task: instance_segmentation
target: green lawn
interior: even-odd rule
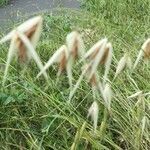
[[[18,65],[15,60],[11,65],[7,80],[6,86],[0,88],[0,149],[9,150],[24,150],[28,149],[33,150],[69,150],[74,142],[77,150],[125,150],[150,150],[150,126],[149,122],[150,116],[150,96],[131,99],[127,99],[127,97],[141,90],[145,93],[150,92],[150,62],[148,65],[141,61],[133,73],[126,69],[112,82],[119,59],[127,52],[134,62],[141,47],[145,40],[149,38],[150,28],[149,19],[150,21],[150,1],[148,0],[89,0],[82,0],[82,8],[80,11],[66,10],[61,10],[56,15],[44,14],[44,27],[42,36],[37,48],[37,50],[43,62],[46,62],[56,49],[65,43],[66,35],[73,30],[77,30],[82,34],[86,48],[86,52],[95,43],[106,36],[113,45],[113,59],[109,76],[111,83],[111,87],[113,91],[113,96],[111,106],[111,113],[104,121],[105,111],[105,107],[101,95],[97,99],[99,106],[99,112],[98,127],[95,135],[93,132],[92,122],[87,117],[88,110],[93,101],[92,91],[90,86],[85,79],[77,91],[70,104],[67,103],[69,92],[69,87],[67,78],[65,74],[62,75],[58,83],[56,83],[56,67],[51,67],[48,71],[50,78],[48,83],[41,76],[39,80],[34,80],[39,71],[33,62],[30,63],[27,71],[23,73],[23,67]],[[0,66],[0,81],[3,77],[3,69],[2,65],[6,60],[6,56],[8,49],[8,44],[1,45]],[[75,84],[81,72],[81,66],[84,64],[76,63],[73,70],[74,79],[73,82]],[[102,78],[103,67],[99,67],[99,74]],[[103,132],[100,132],[104,124]],[[146,118],[145,125],[143,119]],[[83,123],[85,126],[83,132]]]

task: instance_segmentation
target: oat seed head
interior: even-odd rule
[[[72,31],[74,32],[69,33],[66,38],[66,43],[69,53],[69,55],[75,55],[72,57],[76,57],[76,55],[81,57],[81,58],[83,57],[85,52],[85,48],[84,43],[81,36],[77,31]]]
[[[142,46],[142,50],[144,51],[144,58],[148,58],[149,60],[150,56],[150,38],[146,40]]]
[[[59,62],[62,54],[65,53],[66,57],[68,57],[67,47],[64,45],[62,46],[57,50],[56,51],[52,56],[51,58],[50,56],[50,58],[47,63],[46,63],[44,67],[37,76],[37,79],[40,75],[41,77],[41,74],[43,74],[43,72],[47,70],[50,66],[57,62]]]
[[[89,80],[91,78],[93,74],[97,71],[98,66],[102,59],[105,52],[105,48],[107,43],[106,44],[107,40],[105,40],[102,45],[98,53],[97,54],[97,55],[93,61],[91,72],[90,77],[89,75]]]
[[[106,82],[107,78],[110,68],[112,60],[113,51],[112,44],[111,43],[107,43],[106,48],[108,48],[108,55],[106,59],[105,66],[105,71],[103,79],[104,77],[104,84]]]
[[[15,29],[13,30],[0,40],[0,44],[1,44],[7,41],[12,39],[14,36],[16,31],[15,30],[19,31],[20,32],[25,33],[26,32],[34,26],[39,23],[39,29],[37,30],[39,30],[36,34],[35,39],[36,37],[38,41],[39,36],[38,38],[38,33],[40,36],[39,32],[40,33],[39,31],[42,29],[40,29],[42,24],[42,17],[41,16],[37,16],[35,17],[34,17],[30,19],[23,23]]]
[[[88,111],[88,113],[87,117],[89,117],[90,116],[93,122],[94,131],[96,131],[97,127],[98,117],[99,113],[99,109],[98,105],[96,101],[94,101]]]
[[[105,104],[106,107],[110,112],[111,106],[112,94],[113,96],[112,91],[110,86],[107,82],[106,84],[103,91],[103,97]]]
[[[127,54],[126,54],[119,60],[116,70],[115,77],[113,78],[115,78],[124,70],[127,65],[127,63],[130,68],[130,63],[128,64],[128,62],[129,58]]]
[[[40,59],[40,58],[35,50],[33,46],[30,42],[26,35],[25,35],[22,33],[18,31],[17,30],[17,34],[18,36],[24,44],[29,52],[32,58],[35,62],[40,70],[42,71],[44,67]],[[43,74],[46,80],[47,80],[48,77],[46,72],[44,70]]]
[[[100,49],[104,42],[105,44],[107,41],[107,39],[105,38],[103,39],[102,39],[95,44],[88,50],[84,56],[84,59],[90,58],[95,54],[93,53],[97,53],[97,50],[101,50]]]

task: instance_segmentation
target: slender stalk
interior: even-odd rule
[[[71,147],[71,150],[77,150],[77,147],[79,142],[82,137],[84,130],[86,126],[86,120],[82,125],[81,127],[77,132],[75,136],[74,142],[73,143]]]
[[[73,89],[70,93],[69,98],[69,102],[70,102],[72,98],[80,84],[87,70],[88,69],[85,69],[80,76],[74,88]]]
[[[133,71],[134,70],[139,62],[143,55],[143,50],[140,50],[139,54],[137,58],[133,67]]]
[[[6,81],[8,70],[10,63],[14,55],[15,51],[15,39],[14,37],[11,41],[11,42],[8,54],[7,59],[6,66],[3,79],[2,85],[4,86]]]
[[[107,124],[108,115],[108,111],[106,107],[104,110],[104,117],[100,127],[100,141],[102,141],[104,136],[106,132]]]
[[[135,148],[136,150],[140,150],[141,140],[141,131],[140,127],[137,131],[135,139]]]

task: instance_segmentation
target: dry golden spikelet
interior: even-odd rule
[[[97,86],[97,79],[95,74],[94,73],[90,80],[89,83],[90,81],[91,86]]]
[[[107,42],[107,39],[105,38],[99,41],[95,44],[85,53],[84,58],[84,59],[88,59],[89,61],[94,60],[97,55],[101,49],[103,44]]]
[[[66,69],[67,61],[67,57],[65,51],[64,51],[61,56],[60,59],[59,66],[59,70],[58,68],[59,72],[63,73],[62,72]]]
[[[74,32],[69,33],[66,38],[66,43],[69,53],[69,57],[71,57],[75,60],[78,56],[83,57],[85,49],[84,43],[81,36],[77,31],[72,31]]]
[[[18,38],[17,37],[16,44],[18,48],[18,54],[19,62],[23,63],[27,61],[28,60],[27,51],[25,46],[22,41]],[[31,42],[31,39],[33,36],[36,30],[37,26],[38,25],[36,25],[31,28],[31,29],[24,33]]]
[[[120,74],[124,69],[126,65],[126,56],[123,56],[119,61],[116,69],[115,78],[119,75],[117,74]]]
[[[92,60],[96,59],[96,58],[98,54],[101,50],[103,45],[107,40],[108,39],[103,39],[101,40],[94,45],[85,55],[84,57],[87,59]],[[110,48],[112,48],[111,43],[107,43],[105,47],[104,48],[104,52],[102,57],[99,62],[99,64],[105,64],[107,61],[109,54]]]
[[[91,117],[91,119],[93,122],[94,132],[96,132],[97,126],[98,121],[99,109],[98,105],[96,101],[94,101],[90,107],[88,111],[88,113],[87,117]]]
[[[31,41],[29,40],[27,36],[22,33],[18,31],[16,31],[17,36],[20,38],[26,47],[26,49],[27,49],[30,56],[35,62],[40,70],[42,70],[44,67],[40,59],[40,58],[35,50],[35,49],[31,43]],[[43,72],[43,74],[46,80],[47,80],[48,77],[47,76],[46,72]]]
[[[37,44],[40,37],[42,26],[42,18],[41,16],[37,16],[28,20],[13,30],[0,40],[0,44],[1,44],[10,40],[11,40],[11,42],[7,58],[6,66],[3,83],[5,82],[7,73],[8,72],[8,68],[13,57],[17,54],[20,61],[21,62],[25,62],[30,59],[33,58],[40,70],[43,68],[42,62],[41,61],[38,55],[35,50]],[[47,79],[47,75],[45,71],[43,74],[46,79]]]
[[[8,52],[7,56],[7,60],[5,68],[4,75],[2,83],[3,87],[4,85],[6,80],[9,67],[10,63],[11,62],[15,52],[15,38],[13,38],[10,43],[9,51]]]
[[[78,56],[78,41],[79,40],[75,39],[74,44],[71,51],[71,54],[75,60]]]
[[[33,47],[29,40],[25,35],[20,32],[16,31],[17,38],[18,37],[19,37],[23,43],[26,47],[26,48],[28,51],[28,52],[33,59],[36,63],[39,69],[41,70],[43,69],[43,65],[40,59],[40,58]],[[11,42],[10,47],[7,58],[6,66],[4,74],[3,83],[4,86],[4,82],[5,83],[8,70],[10,63],[14,55],[15,45],[15,38],[13,38]],[[47,75],[46,72],[43,72],[43,74],[45,78],[46,79],[47,79]]]
[[[77,32],[71,32],[71,33],[67,35],[66,41],[68,49],[69,52],[72,57],[73,55],[74,60],[78,55],[78,42],[77,38],[78,34]]]
[[[142,46],[140,51],[134,64],[133,68],[134,70],[140,61],[143,56],[145,58],[143,59],[147,59],[145,60],[150,59],[150,38],[146,40]]]
[[[107,43],[107,39],[103,39],[97,43],[85,54],[83,59],[87,59],[89,60],[89,64],[88,62],[84,67],[83,66],[82,73],[79,78],[76,84],[73,89],[70,93],[69,98],[69,102],[73,96],[75,92],[79,86],[84,77],[85,76],[90,84],[91,84],[92,88],[95,87],[99,89],[100,87],[100,91],[102,91],[102,87],[101,87],[99,79],[98,81],[97,71],[98,65],[101,61],[101,59],[104,64],[105,62],[105,72],[104,77],[106,80],[108,72],[110,67],[112,55],[112,47],[110,43]],[[97,48],[100,48],[99,52],[98,50],[97,52]]]
[[[140,50],[140,51],[135,62],[133,66],[133,71],[135,69],[140,61],[140,60],[143,56],[144,54],[143,50]]]
[[[131,58],[130,58],[128,54],[127,61],[127,66],[129,69],[130,70],[131,70],[133,65],[132,62]]]
[[[106,84],[103,91],[103,97],[106,108],[110,111],[111,107],[111,102],[113,93],[111,89],[111,87],[107,82]]]
[[[107,77],[109,73],[112,60],[113,52],[113,48],[111,43],[107,43],[105,52],[104,57],[105,55],[104,59],[105,58],[104,60],[105,70],[103,78],[104,80],[104,85],[107,79],[108,81],[108,77]]]
[[[88,59],[92,60],[96,57],[98,53],[100,48],[101,48],[101,44],[100,46],[96,48],[94,52],[89,56],[88,55]]]
[[[113,78],[116,78],[127,66],[130,70],[131,69],[132,63],[131,59],[128,54],[124,54],[124,56],[119,60],[116,70],[115,77]]]
[[[41,77],[41,74],[45,71],[52,65],[55,63],[57,63],[59,65],[59,69],[58,70],[59,74],[63,71],[65,70],[63,69],[66,69],[67,62],[68,56],[68,51],[66,45],[63,45],[57,50],[56,51],[52,56],[45,65],[43,69],[44,70],[40,70],[42,71],[37,75],[37,79],[40,75]]]
[[[52,65],[55,63],[59,64],[58,65],[58,70],[57,77],[58,77],[60,76],[62,72],[66,70],[68,79],[69,81],[70,89],[72,86],[72,71],[71,73],[72,67],[72,62],[69,62],[68,64],[69,54],[68,49],[66,45],[61,46],[57,51],[56,49],[56,51],[48,61],[45,65],[43,69],[37,76],[37,78]],[[56,78],[58,79],[60,78],[58,78]]]
[[[105,64],[107,60],[109,52],[109,47],[106,45],[104,54],[100,62],[100,64]]]
[[[98,53],[97,54],[97,55],[93,61],[91,72],[91,75],[88,77],[91,77],[93,73],[97,71],[98,67],[99,64],[103,64],[105,65],[105,69],[103,79],[104,79],[103,82],[105,83],[107,79],[108,74],[109,72],[112,59],[113,48],[112,47],[111,43],[106,43],[105,39],[104,42],[101,47]]]
[[[147,39],[143,45],[142,44],[142,49],[144,53],[144,58],[146,59],[150,59],[150,39]]]
[[[72,70],[73,64],[74,64],[77,57],[81,57],[81,59],[84,55],[85,48],[84,43],[81,36],[78,32],[74,31],[70,33],[69,33],[66,38],[66,47],[67,45],[68,52],[69,58],[68,56],[67,64],[66,68],[68,76],[70,88],[72,88],[72,78],[73,80],[72,74]]]
[[[95,72],[91,77],[90,79],[89,77],[91,70],[91,64],[85,64],[83,67],[82,71],[83,69],[83,73],[85,69],[86,70],[85,75],[85,76],[92,87],[93,86],[97,86],[98,82],[97,80],[97,76]]]
[[[37,16],[37,17],[32,18],[28,20],[9,33],[4,37],[0,40],[0,44],[4,43],[5,42],[14,38],[15,38],[15,42],[14,40],[15,45],[15,49],[16,49],[18,50],[18,53],[19,62],[22,63],[26,62],[27,60],[31,58],[31,57],[26,48],[26,47],[17,35],[16,32],[17,31],[23,33],[30,41],[34,48],[36,48],[37,43],[39,39],[41,33],[42,23],[42,18],[41,16]],[[17,53],[17,51],[15,50],[15,53]]]
[[[16,30],[25,34],[26,33],[32,29],[30,28],[34,29],[34,27],[38,27],[36,29],[37,34],[33,36],[37,36],[36,37],[36,38],[34,37],[34,41],[32,37],[32,40],[34,44],[35,45],[36,45],[36,41],[38,41],[39,35],[39,30],[41,30],[42,26],[42,18],[41,16],[37,16],[35,17],[34,17],[28,20],[20,25],[15,29],[13,30],[0,40],[0,44],[1,44],[12,39],[15,34]]]
[[[104,55],[107,42],[107,39],[103,39],[105,40],[101,40],[103,41],[101,47],[96,56],[93,60],[90,61],[92,62],[91,69],[91,74],[89,76],[89,80],[92,76],[97,70],[100,63],[103,58]],[[90,52],[87,53],[90,54]]]
[[[16,31],[20,32],[24,34],[25,34],[32,44],[35,49],[40,36],[42,27],[42,18],[41,16],[37,16],[37,17],[32,18],[28,20],[19,26],[14,30],[9,33],[3,38],[0,41],[0,43],[3,43],[9,40],[10,40],[16,36]],[[18,57],[20,62],[23,63],[27,61],[27,60],[31,58],[30,55],[27,51],[25,46],[22,41],[21,41],[19,37],[17,37],[15,41],[15,46],[17,50],[18,48]]]
[[[84,59],[87,59],[89,61],[93,61],[91,72],[90,79],[93,76],[94,72],[98,69],[98,65],[101,64],[101,65],[105,65],[104,79],[104,83],[106,81],[110,68],[111,63],[112,59],[113,48],[112,47],[111,43],[108,42],[106,38],[103,39],[99,41],[85,54]]]

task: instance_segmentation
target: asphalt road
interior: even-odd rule
[[[13,23],[18,21],[25,17],[29,17],[29,16],[34,14],[43,12],[47,11],[51,11],[56,8],[60,6],[62,7],[69,8],[79,8],[80,6],[79,2],[76,0],[10,0],[10,4],[4,7],[0,8],[0,28],[3,29],[5,28],[7,30],[9,29],[10,25],[14,24]]]

